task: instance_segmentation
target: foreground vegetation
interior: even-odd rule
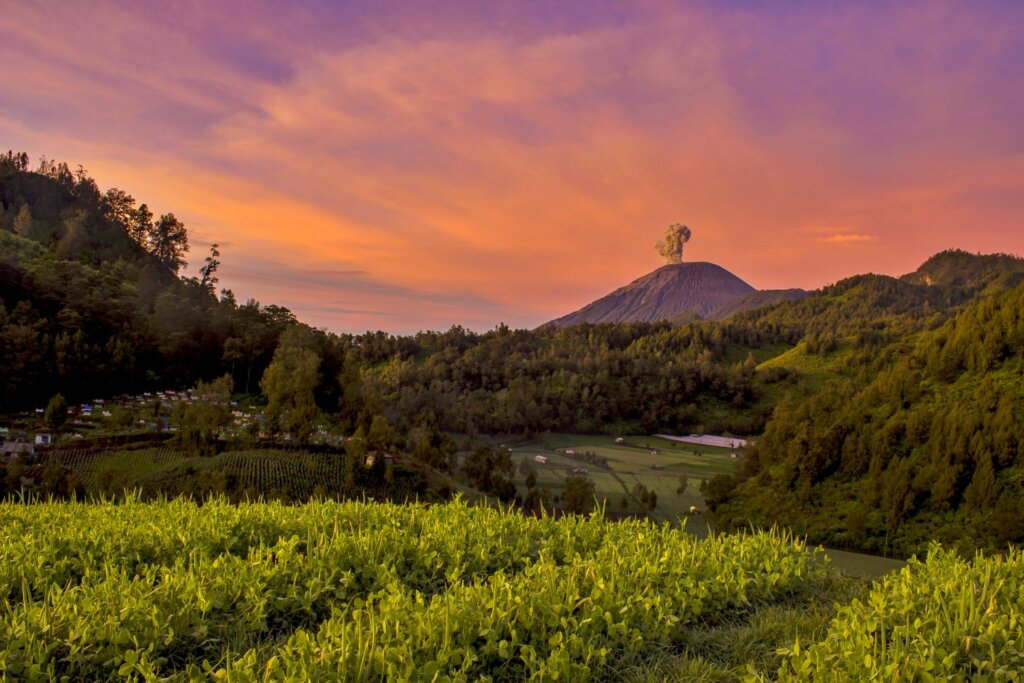
[[[645,521],[608,522],[602,517],[537,518],[456,502],[435,506],[317,502],[294,508],[275,503],[230,504],[215,499],[201,506],[181,500],[151,503],[128,500],[120,504],[0,504],[0,672],[18,680],[162,678],[173,680],[425,680],[444,679],[543,680],[740,679],[854,680],[902,672],[908,679],[981,676],[1011,680],[1018,670],[1024,562],[1019,554],[967,563],[940,550],[865,594],[863,585],[839,578],[800,542],[776,533],[716,536],[699,541],[679,530]]]

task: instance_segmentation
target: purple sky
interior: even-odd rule
[[[759,288],[816,287],[860,271],[902,274],[943,248],[1024,253],[1023,3],[662,3],[228,3],[190,2],[10,3],[0,15],[0,60],[6,77],[0,95],[0,145],[86,166],[102,187],[119,186],[159,211],[173,211],[190,226],[195,263],[211,241],[222,243],[223,282],[240,296],[290,306],[307,322],[337,330],[490,327],[499,321],[527,327],[568,312],[658,266],[653,244],[669,223],[685,222],[695,230],[687,258],[717,262]]]

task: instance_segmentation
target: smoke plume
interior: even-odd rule
[[[691,239],[692,232],[690,228],[681,224],[672,224],[666,230],[664,238],[656,243],[656,248],[661,255],[665,258],[668,264],[674,264],[681,263],[683,259],[684,244]]]

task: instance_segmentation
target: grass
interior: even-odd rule
[[[826,554],[829,558],[832,566],[848,576],[863,577],[874,579],[878,579],[905,566],[905,561],[852,552],[833,549],[826,549]]]
[[[632,661],[625,662],[612,678],[628,683],[689,682],[723,683],[744,680],[752,671],[772,678],[782,662],[780,650],[791,647],[794,642],[816,642],[824,636],[840,605],[865,596],[872,585],[867,581],[833,576],[818,586],[792,596],[788,600],[753,606],[748,610],[703,622],[686,630],[682,642],[673,649]]]
[[[762,370],[779,367],[797,372],[803,380],[810,381],[815,387],[829,378],[844,375],[848,359],[853,354],[853,343],[847,339],[839,339],[837,343],[837,349],[825,355],[808,353],[806,343],[802,342],[787,351],[765,361],[758,365],[758,370]]]
[[[612,436],[547,433],[538,442],[512,446],[512,456],[517,468],[517,483],[525,493],[524,477],[518,473],[519,462],[529,460],[537,475],[538,485],[559,496],[564,492],[566,479],[574,468],[586,468],[595,486],[597,498],[613,513],[639,513],[645,511],[632,495],[635,485],[640,484],[657,493],[657,505],[652,515],[655,520],[676,522],[686,517],[689,530],[701,535],[706,534],[707,525],[699,511],[695,516],[688,513],[691,505],[703,510],[704,502],[698,488],[701,482],[715,475],[731,471],[733,450],[681,443],[646,435],[626,435],[620,444]],[[598,467],[562,454],[565,449],[591,452],[607,460],[609,469]],[[677,493],[681,475],[686,475],[688,482],[685,492]],[[538,454],[548,458],[546,465],[532,461]]]

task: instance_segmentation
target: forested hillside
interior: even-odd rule
[[[857,376],[830,379],[808,397],[793,395],[781,402],[738,476],[716,481],[712,487],[719,518],[732,525],[786,523],[822,542],[872,551],[905,554],[923,551],[932,538],[970,548],[996,548],[1024,540],[1024,523],[1019,514],[1024,490],[1024,285],[974,303],[940,326],[893,342],[877,355],[879,370]],[[912,320],[926,320],[908,310],[900,324],[913,330]],[[984,277],[982,286],[987,286],[996,278]]]
[[[73,401],[154,387],[183,386],[230,371],[241,389],[252,389],[272,356],[280,331],[295,320],[287,310],[251,301],[239,306],[230,291],[216,292],[219,253],[214,244],[197,277],[178,277],[189,248],[186,227],[170,212],[155,219],[149,208],[115,187],[103,193],[81,167],[74,173],[65,165],[42,160],[34,171],[29,170],[27,155],[0,155],[0,411],[44,405],[58,391]]]

